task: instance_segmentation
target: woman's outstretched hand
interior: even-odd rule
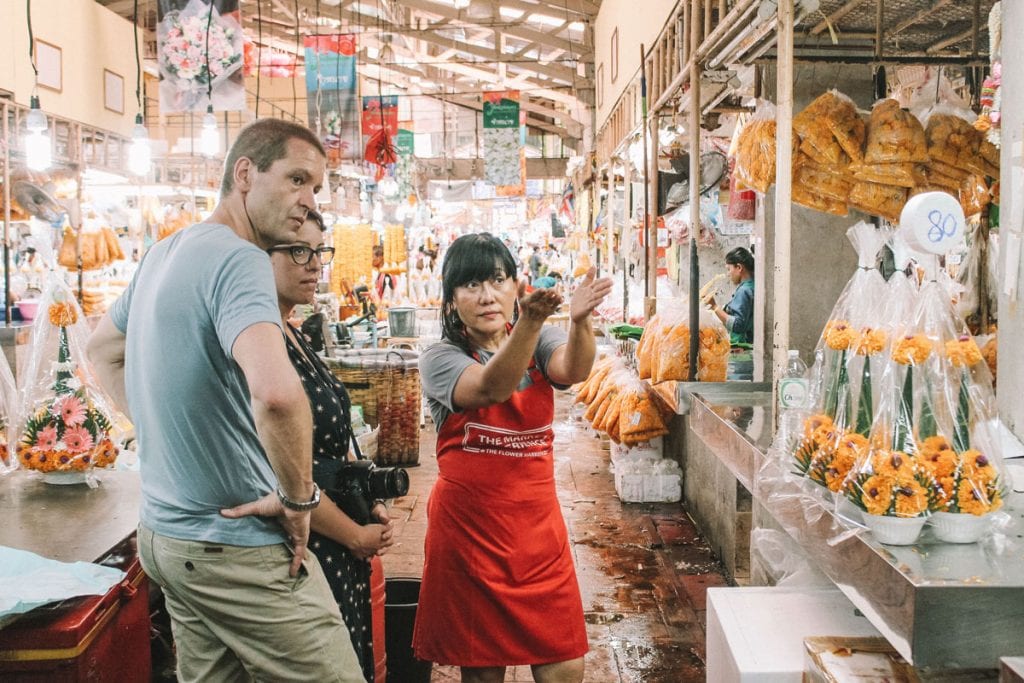
[[[519,298],[520,316],[537,322],[543,322],[557,311],[563,300],[561,296],[552,289],[537,289]]]
[[[572,322],[578,324],[584,323],[587,318],[611,291],[613,283],[611,278],[596,278],[596,268],[590,268],[573,293],[570,305],[570,317]]]

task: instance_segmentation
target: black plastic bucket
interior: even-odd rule
[[[387,660],[387,683],[430,683],[432,663],[419,660],[414,657],[412,645],[413,632],[421,582],[419,578],[387,578],[385,584],[385,636]]]

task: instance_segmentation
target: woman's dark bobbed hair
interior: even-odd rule
[[[461,236],[452,243],[446,252],[442,268],[442,294],[441,317],[442,337],[470,352],[470,344],[454,302],[455,289],[472,281],[487,281],[499,273],[513,280],[517,277],[515,262],[507,247],[500,239],[489,233],[475,233]]]

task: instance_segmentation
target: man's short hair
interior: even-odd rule
[[[276,161],[286,156],[288,140],[297,139],[307,143],[316,148],[321,155],[326,159],[326,152],[321,142],[313,131],[300,124],[274,118],[258,119],[242,129],[228,153],[223,174],[220,194],[223,199],[233,191],[233,169],[238,159],[245,157],[250,159],[259,171],[264,172]]]

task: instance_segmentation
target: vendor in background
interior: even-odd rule
[[[547,274],[535,279],[531,284],[534,289],[554,289],[561,294],[562,276],[558,271],[549,271]]]
[[[373,247],[372,254],[372,266],[376,273],[374,285],[374,290],[378,301],[383,301],[385,298],[385,294],[393,292],[395,288],[394,278],[391,274],[384,272],[385,265],[384,258],[384,246],[379,244]]]
[[[752,379],[752,357],[749,352],[754,339],[754,255],[745,247],[737,247],[729,252],[725,257],[727,273],[732,283],[737,286],[732,298],[724,307],[718,306],[713,294],[705,299],[705,303],[724,325],[730,334],[730,342],[734,351],[730,357],[728,379]]]
[[[581,597],[555,486],[553,460],[554,387],[563,388],[588,377],[596,352],[591,313],[611,290],[611,279],[596,279],[592,268],[576,289],[571,300],[569,333],[545,324],[563,300],[553,289],[541,289],[518,297],[515,263],[505,244],[488,233],[461,236],[452,243],[443,263],[442,341],[428,348],[419,359],[423,388],[436,425],[439,475],[428,500],[424,567],[413,641],[417,658],[460,667],[463,683],[502,682],[507,666],[530,665],[535,681],[569,683],[582,682],[588,642]]]
[[[311,210],[293,242],[269,247],[288,355],[301,380],[313,414],[313,478],[322,491],[320,504],[312,514],[309,546],[320,561],[351,638],[355,652],[367,681],[374,681],[374,659],[372,649],[370,575],[370,558],[385,553],[393,542],[393,525],[383,502],[376,504],[370,512],[379,523],[360,526],[339,509],[328,493],[332,487],[338,460],[349,459],[353,436],[351,424],[351,402],[347,391],[320,359],[300,331],[290,324],[289,317],[293,307],[313,302],[322,268],[331,262],[335,249],[325,246],[322,217]]]

